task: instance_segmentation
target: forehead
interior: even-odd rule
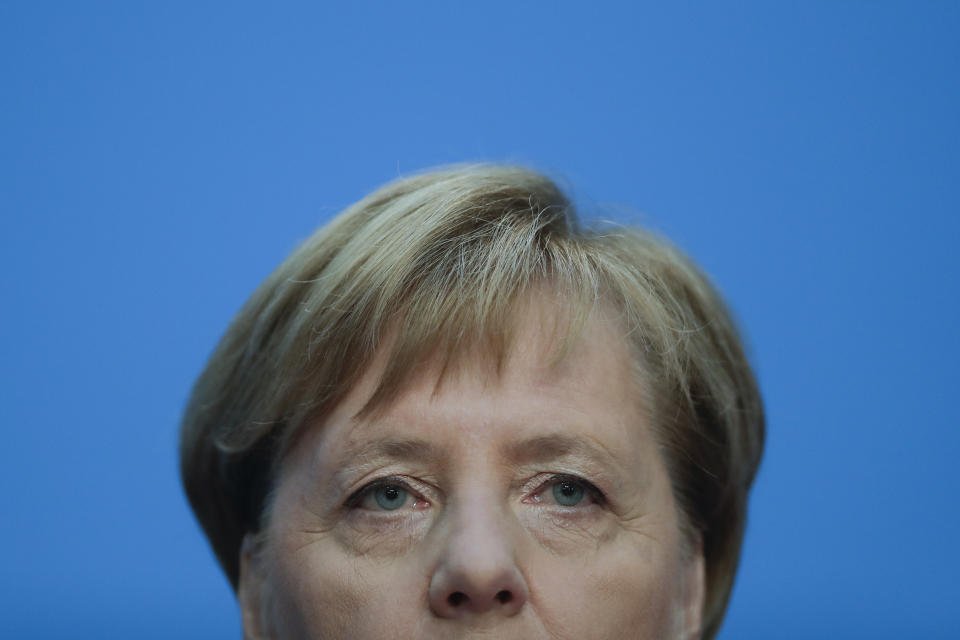
[[[502,362],[479,348],[464,352],[454,359],[439,356],[427,360],[419,370],[410,372],[401,391],[370,413],[360,413],[378,386],[389,349],[383,349],[346,396],[308,438],[316,462],[328,465],[346,461],[379,443],[420,442],[439,450],[484,446],[516,452],[533,442],[546,447],[551,441],[559,448],[605,451],[627,465],[639,440],[649,439],[643,389],[628,340],[614,314],[603,310],[594,311],[561,359],[555,358],[557,342],[565,336],[557,330],[554,307],[543,302],[530,305],[519,321]]]

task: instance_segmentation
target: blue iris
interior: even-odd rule
[[[386,485],[375,488],[374,497],[378,505],[385,510],[395,510],[401,507],[406,503],[408,495],[407,491],[401,487],[396,485]]]
[[[562,480],[555,483],[552,488],[553,495],[558,504],[565,506],[574,506],[581,502],[584,496],[584,487],[577,483],[565,480]]]

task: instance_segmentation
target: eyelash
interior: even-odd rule
[[[394,486],[403,489],[415,500],[425,502],[428,506],[430,501],[426,499],[406,481],[401,477],[389,476],[372,481],[355,492],[345,501],[345,507],[349,509],[357,509],[366,498],[382,487]],[[567,474],[554,474],[539,484],[522,502],[526,502],[532,497],[539,503],[539,496],[558,483],[565,482],[582,487],[596,505],[606,505],[606,495],[592,483],[578,476]],[[571,506],[561,505],[551,505],[571,509],[578,508],[580,504]]]
[[[550,477],[538,485],[536,489],[532,492],[531,497],[538,497],[554,486],[562,482],[578,485],[584,489],[586,494],[593,500],[593,503],[602,506],[606,504],[607,500],[605,495],[600,489],[590,482],[578,476],[567,474],[555,474]],[[578,504],[573,506],[559,505],[554,505],[571,509],[582,507]]]

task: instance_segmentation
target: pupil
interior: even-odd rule
[[[574,506],[580,503],[584,496],[584,488],[577,483],[566,481],[561,481],[553,486],[553,494],[558,503],[563,506]]]
[[[381,509],[394,510],[404,506],[407,496],[406,490],[399,486],[393,485],[388,486],[383,486],[377,489],[374,493],[374,499]]]

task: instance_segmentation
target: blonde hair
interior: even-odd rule
[[[703,638],[713,637],[720,625],[736,572],[746,516],[747,495],[761,458],[765,423],[760,395],[730,314],[708,280],[680,251],[647,231],[621,227],[587,228],[579,224],[570,202],[549,178],[522,168],[484,165],[448,168],[395,181],[354,204],[306,240],[259,287],[235,317],[197,381],[182,420],[180,469],[188,498],[229,580],[237,586],[240,549],[244,534],[260,530],[277,463],[297,434],[332,408],[361,375],[392,328],[388,365],[368,408],[379,405],[403,388],[405,375],[440,347],[452,357],[480,341],[496,355],[509,348],[517,308],[533,288],[550,290],[565,307],[567,344],[600,300],[618,310],[654,401],[655,423],[687,533],[701,541],[707,570]]]

